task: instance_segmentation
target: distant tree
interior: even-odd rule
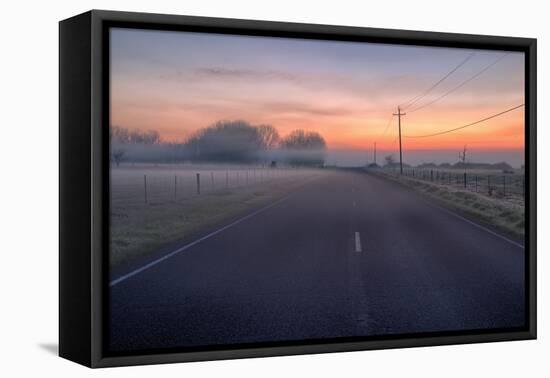
[[[130,142],[130,134],[128,130],[128,129],[117,126],[112,126],[110,129],[110,138],[112,143],[119,144],[126,144]]]
[[[130,143],[139,144],[144,144],[148,145],[157,144],[160,142],[160,134],[155,130],[150,130],[143,132],[139,130],[135,130],[129,133],[129,139]]]
[[[309,132],[299,129],[291,132],[291,133],[281,140],[280,145],[289,163],[295,165],[321,166],[324,165],[324,156],[326,147],[326,143],[323,137],[318,132]]]
[[[319,133],[315,132],[307,132],[303,130],[299,129],[300,130],[294,130],[281,141],[281,147],[288,149],[307,150],[323,150],[327,147],[324,139]]]
[[[464,145],[463,149],[460,153],[459,151],[459,162],[460,160],[463,164],[464,163],[466,162],[467,154],[467,145]]]
[[[192,158],[196,160],[217,161],[233,161],[244,162],[257,160],[260,152],[263,146],[262,138],[257,128],[245,121],[239,120],[234,121],[220,121],[206,128],[199,131],[187,141],[186,145],[192,153]]]
[[[437,166],[438,165],[432,162],[431,162],[429,163],[423,163],[416,166],[419,168],[427,169],[430,168],[436,168]]]
[[[395,159],[393,155],[388,155],[384,158],[385,162],[385,165],[390,167],[394,165],[395,165]]]
[[[264,124],[266,125],[260,125],[256,127],[258,131],[260,139],[264,149],[269,150],[273,149],[278,145],[280,138],[278,131],[271,125]]]
[[[149,145],[156,144],[160,143],[160,136],[159,132],[155,130],[151,130],[144,132],[137,130],[133,130],[131,131],[126,128],[121,127],[117,126],[110,127],[110,136],[112,144],[145,144]]]
[[[466,162],[467,156],[467,145],[464,145],[463,150],[462,152],[459,152],[459,161],[463,166],[466,171],[467,166]]]
[[[121,149],[119,149],[112,152],[112,154],[113,160],[118,168],[119,165],[123,160],[125,153],[125,151]]]

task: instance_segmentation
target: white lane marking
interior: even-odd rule
[[[443,211],[450,215],[451,215],[468,223],[495,236],[505,241],[522,249],[525,249],[524,245],[518,243],[487,228],[470,220],[459,215],[451,211],[439,206],[426,201],[429,205],[433,207]]]
[[[355,232],[355,252],[362,252],[360,236],[360,234],[359,232]]]
[[[202,237],[163,256],[114,280],[110,281],[109,286],[112,287],[125,280],[158,264],[163,261],[168,259],[211,237],[216,235],[227,229],[253,217],[258,214],[263,212],[275,206],[289,198],[292,195],[288,195],[271,204],[257,210],[225,226]]]

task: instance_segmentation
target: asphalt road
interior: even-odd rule
[[[516,243],[494,234],[423,200],[419,195],[381,178],[354,171],[334,172],[312,182],[283,200],[205,238],[157,263],[116,281],[110,288],[110,346],[112,351],[122,351],[268,341],[283,341],[352,336],[512,327],[522,326],[525,320],[524,291],[524,250]]]

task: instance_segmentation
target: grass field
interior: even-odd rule
[[[327,173],[321,169],[270,168],[258,166],[187,165],[159,164],[157,165],[123,165],[111,168],[111,240],[110,263],[112,267],[120,265],[137,257],[145,255],[177,241],[192,238],[207,229],[244,214],[272,202],[297,189],[306,182]]]

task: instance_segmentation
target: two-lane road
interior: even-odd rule
[[[296,340],[382,334],[511,327],[523,326],[525,319],[524,275],[524,251],[520,244],[497,235],[447,211],[430,204],[414,193],[386,180],[357,171],[339,171],[310,182],[304,188],[281,201],[195,243],[187,248],[120,280],[110,287],[110,346],[113,351],[120,351],[265,341]]]

